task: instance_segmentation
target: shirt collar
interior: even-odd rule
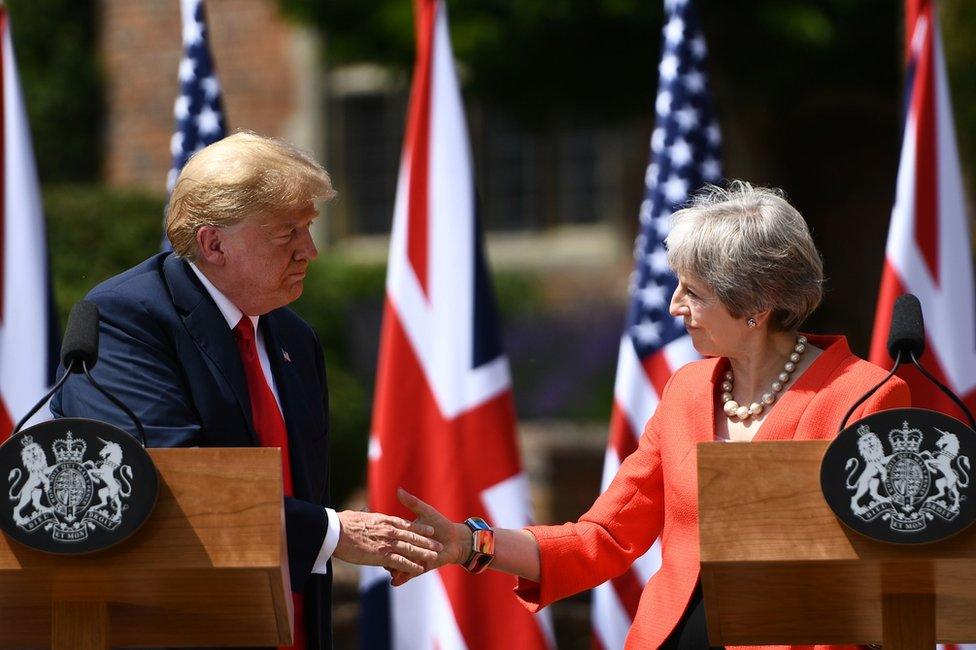
[[[213,284],[199,269],[193,262],[189,262],[189,266],[200,280],[204,287],[216,304],[221,313],[225,319],[230,329],[234,329],[244,315],[242,311],[237,307],[218,289]],[[255,331],[257,331],[259,316],[249,316]]]

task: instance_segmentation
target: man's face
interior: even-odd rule
[[[247,315],[260,315],[291,303],[301,295],[307,266],[318,254],[310,233],[310,227],[318,213],[310,202],[299,209],[268,215],[259,215],[222,230],[221,241],[225,259],[223,271],[224,292]]]

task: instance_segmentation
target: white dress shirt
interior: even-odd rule
[[[325,539],[312,569],[312,573],[323,574],[328,574],[328,561],[334,552],[339,540],[340,530],[340,523],[336,511],[330,508],[325,508],[329,524]],[[220,292],[198,268],[194,263],[190,262],[190,267],[202,283],[216,304],[231,330],[235,328],[243,316],[243,312],[232,303],[225,295]],[[258,327],[259,316],[249,316],[255,331],[255,340],[261,367],[266,381],[272,392],[281,412],[281,402],[271,368],[262,332]],[[287,458],[282,462],[288,462]]]

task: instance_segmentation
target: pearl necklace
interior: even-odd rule
[[[771,390],[762,394],[761,403],[753,402],[749,406],[739,405],[734,399],[732,394],[733,386],[733,374],[730,370],[725,373],[723,382],[721,386],[723,391],[722,398],[724,411],[729,418],[735,417],[742,422],[761,414],[764,408],[772,405],[783,388],[788,382],[806,348],[807,338],[801,335],[797,339],[793,352],[789,355],[789,359],[784,365],[784,369],[771,384]]]

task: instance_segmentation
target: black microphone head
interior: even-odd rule
[[[917,297],[911,294],[905,294],[898,297],[894,304],[887,346],[889,353],[893,359],[901,352],[905,361],[908,357],[908,353],[913,352],[916,359],[920,359],[925,348],[925,338],[923,317],[920,303]]]
[[[70,369],[73,362],[78,361],[73,371],[82,372],[81,362],[85,363],[89,370],[96,364],[98,353],[99,329],[99,313],[97,305],[88,301],[80,301],[73,306],[69,316],[62,344],[61,361],[66,369]]]

